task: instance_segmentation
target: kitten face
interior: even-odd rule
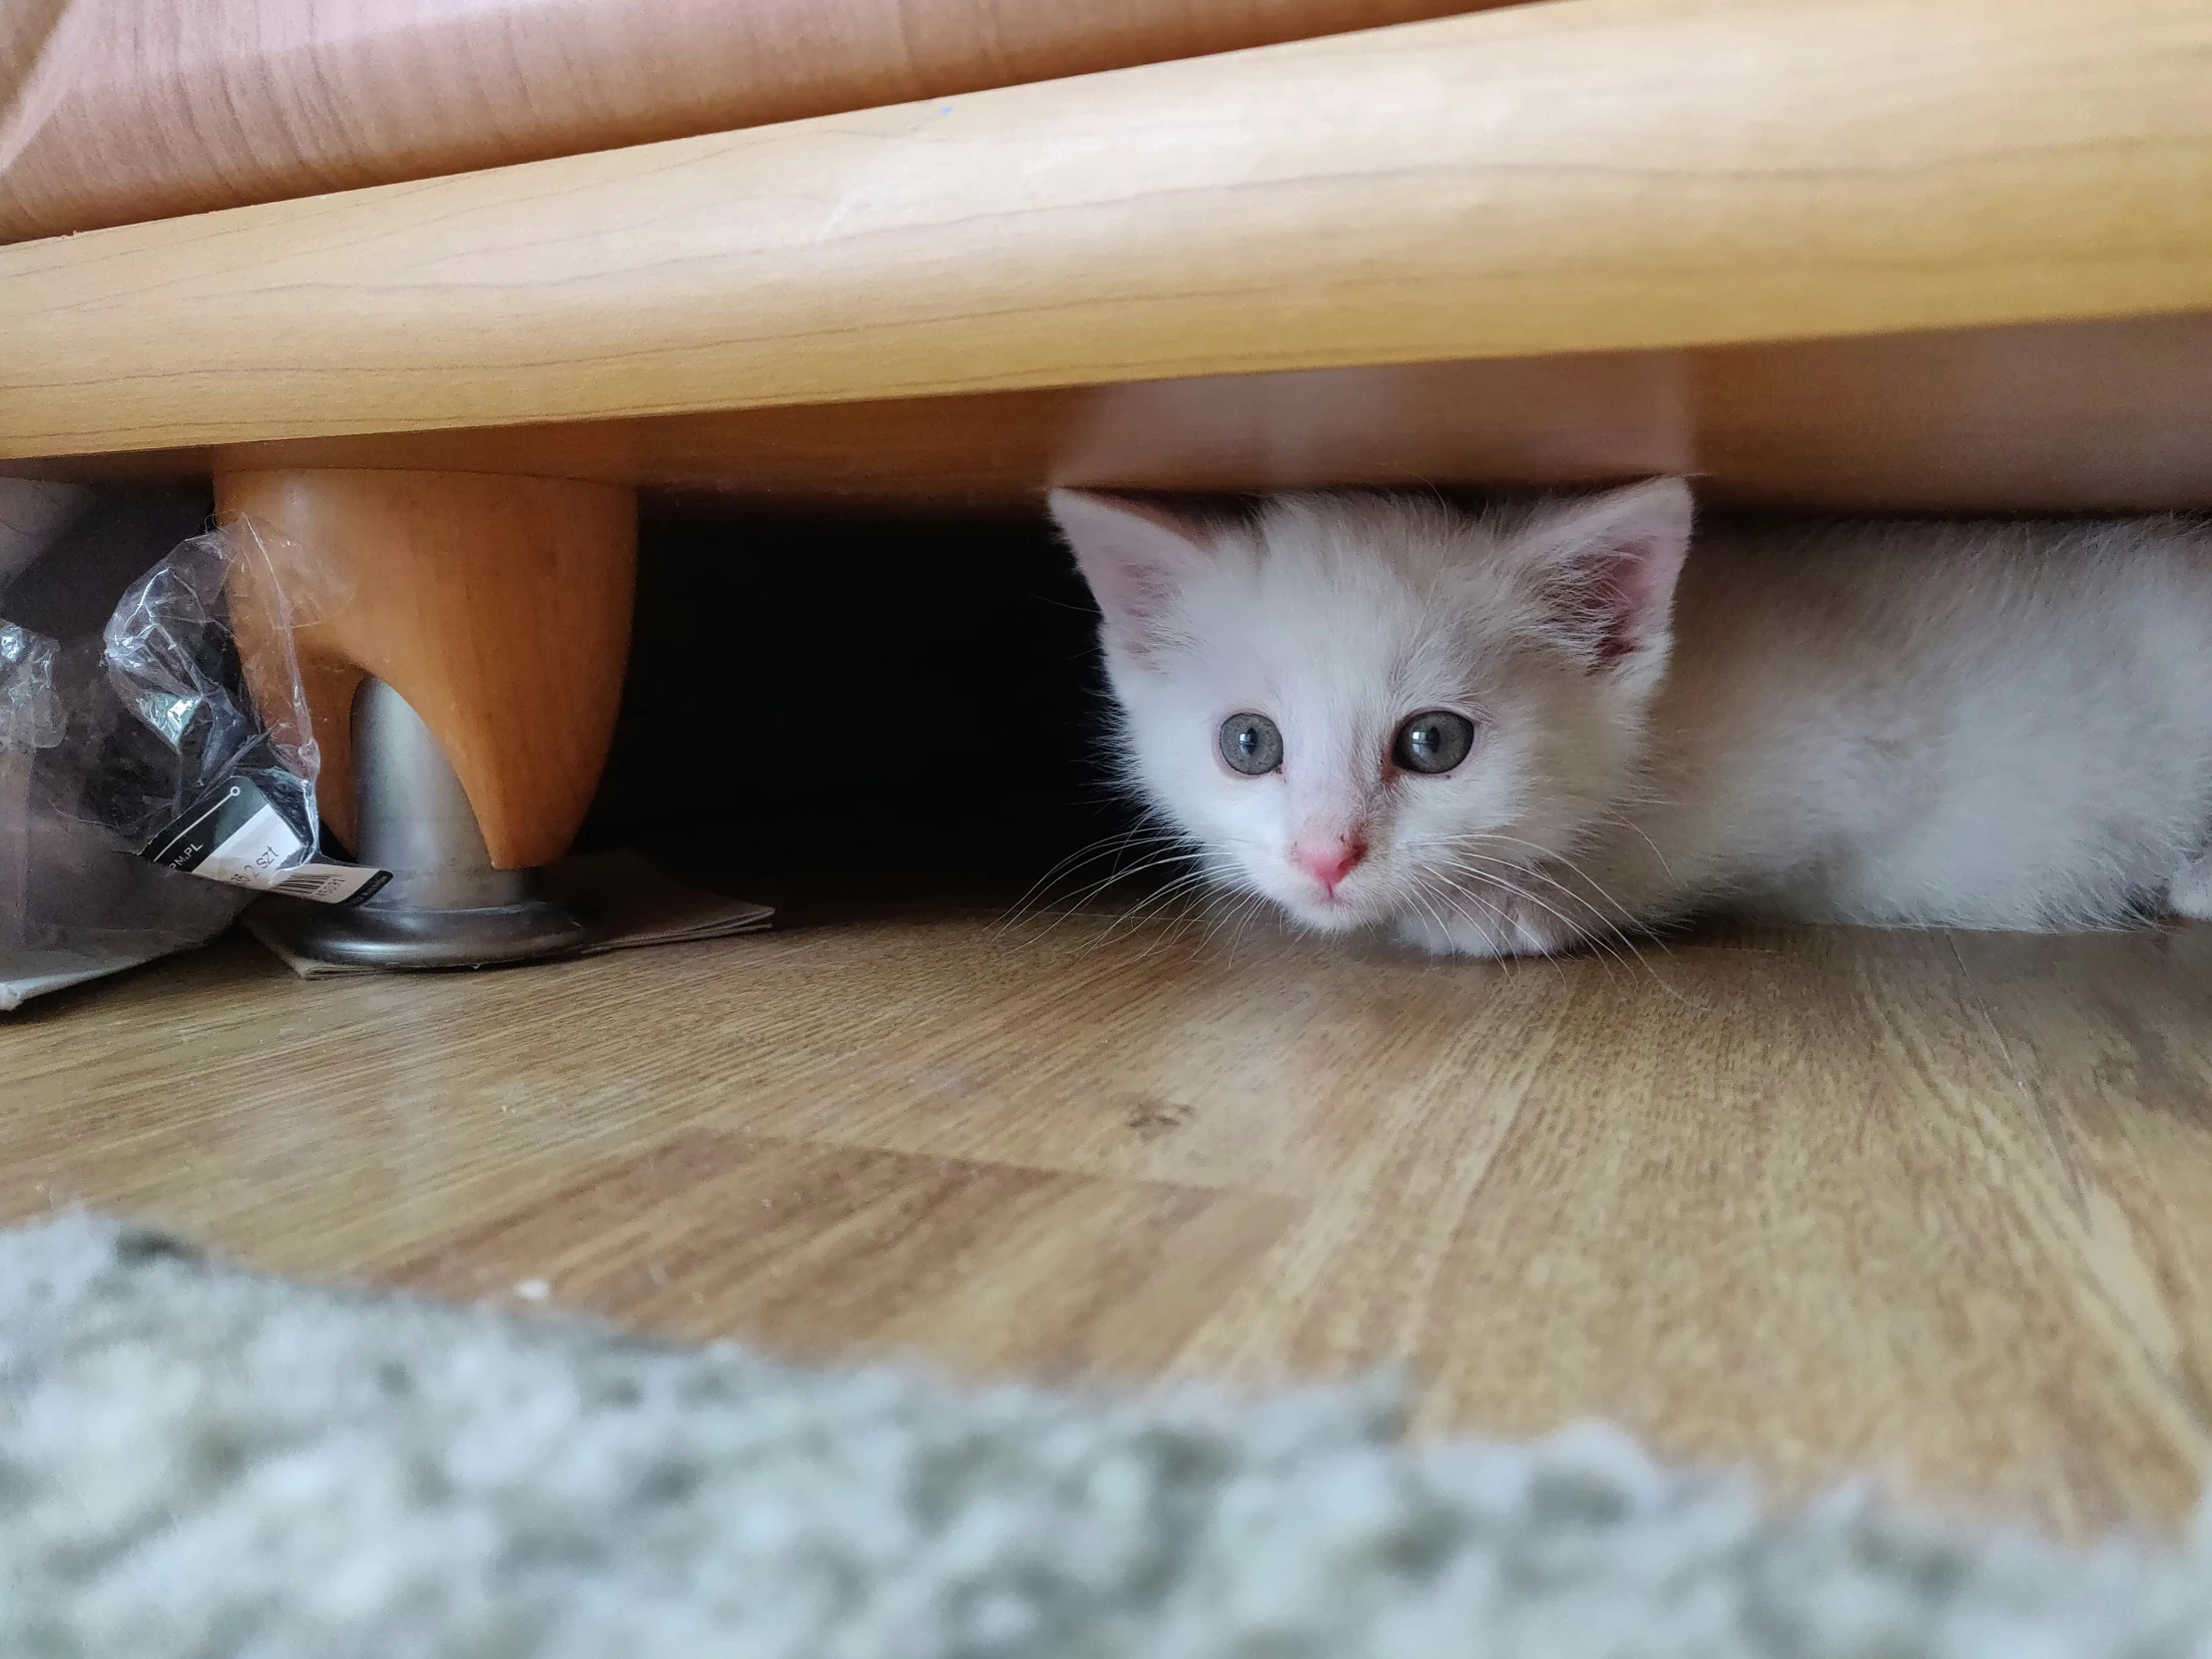
[[[1404,917],[1481,916],[1501,877],[1563,851],[1632,784],[1647,704],[1664,671],[1672,588],[1689,536],[1690,496],[1678,479],[1478,520],[1423,499],[1365,496],[1279,497],[1252,524],[1204,526],[1134,502],[1073,491],[1054,492],[1053,511],[1102,607],[1102,639],[1130,775],[1153,806],[1202,849],[1223,883],[1271,898],[1301,924],[1332,932]]]

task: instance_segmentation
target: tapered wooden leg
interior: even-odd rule
[[[218,514],[248,516],[278,531],[332,578],[336,602],[296,631],[295,642],[322,762],[317,794],[325,820],[349,843],[355,835],[350,727],[355,693],[365,676],[385,682],[421,717],[461,782],[494,866],[512,870],[549,862],[567,850],[589,807],[612,739],[629,643],[636,559],[635,491],[625,486],[557,479],[413,471],[261,470],[218,475]],[[240,606],[242,636],[258,626],[253,605]]]

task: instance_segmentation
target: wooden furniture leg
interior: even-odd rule
[[[513,870],[549,862],[567,850],[590,805],[613,736],[629,642],[636,552],[635,491],[627,486],[569,480],[447,472],[301,469],[228,472],[215,479],[220,516],[246,515],[281,534],[334,579],[335,600],[294,635],[322,765],[317,795],[325,822],[350,845],[356,833],[351,748],[354,697],[365,676],[398,692],[433,734],[469,800],[493,866]],[[257,625],[248,605],[238,619],[243,632]]]

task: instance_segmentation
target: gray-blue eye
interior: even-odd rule
[[[1402,723],[1394,735],[1391,751],[1392,762],[1404,771],[1425,775],[1438,775],[1450,772],[1465,760],[1474,745],[1475,726],[1468,718],[1443,709],[1418,713]]]
[[[1220,752],[1225,762],[1237,773],[1258,777],[1274,772],[1283,764],[1284,752],[1282,736],[1274,722],[1264,715],[1246,712],[1231,716],[1220,728],[1218,740]]]

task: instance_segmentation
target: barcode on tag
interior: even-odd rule
[[[273,890],[287,895],[322,902],[332,901],[345,895],[345,890],[350,884],[342,876],[294,872],[279,880]]]
[[[367,866],[304,863],[287,872],[271,890],[289,896],[326,904],[357,903],[371,896],[390,880],[389,872]]]

